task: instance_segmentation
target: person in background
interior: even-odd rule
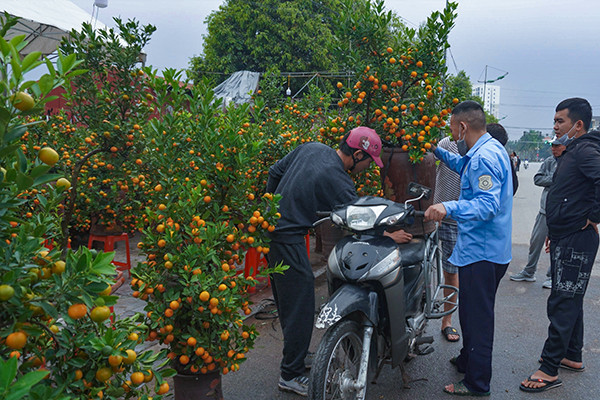
[[[438,231],[442,252],[442,263],[444,279],[444,284],[459,288],[458,270],[457,267],[448,261],[454,249],[456,243],[457,231],[457,222],[447,217],[440,225]],[[460,178],[459,174],[452,170],[444,163],[440,162],[437,167],[436,172],[436,183],[433,204],[441,203],[445,201],[455,201],[459,199],[460,191]],[[456,328],[452,327],[452,313],[442,318],[441,332],[447,341],[452,342],[456,342],[460,340],[460,336]],[[450,137],[445,137],[438,143],[438,147],[449,151],[454,154],[458,154],[458,149],[455,141],[451,141]],[[444,311],[448,311],[453,305],[449,303],[444,303]],[[444,296],[448,296],[451,292],[450,289],[444,289]]]
[[[447,215],[458,222],[457,242],[449,261],[458,267],[460,287],[459,298],[459,314],[463,345],[459,355],[449,360],[459,372],[464,373],[464,379],[459,382],[447,385],[444,389],[445,393],[464,396],[487,396],[490,392],[494,327],[494,308],[497,289],[511,259],[512,199],[513,190],[509,156],[499,142],[486,132],[485,114],[481,105],[473,101],[465,101],[454,107],[450,121],[450,128],[453,138],[457,143],[459,155],[453,154],[439,147],[434,148],[434,154],[453,170],[461,175],[461,191],[459,200],[434,204],[425,211],[426,220],[442,221]]]
[[[519,389],[528,392],[540,392],[561,386],[562,382],[558,377],[559,368],[580,372],[585,370],[582,357],[584,327],[583,316],[583,302],[599,244],[598,225],[600,218],[600,131],[588,132],[592,116],[592,108],[587,100],[580,98],[570,98],[558,103],[554,118],[554,129],[558,143],[567,146],[558,161],[556,171],[546,201],[546,214],[551,262],[552,288],[547,303],[547,315],[550,322],[547,336],[540,359],[541,367],[521,383]]]
[[[554,140],[551,147],[552,157],[547,157],[534,177],[534,184],[543,187],[540,203],[540,208],[533,227],[530,239],[528,261],[526,265],[521,272],[510,276],[510,280],[515,281],[536,282],[535,274],[541,251],[548,233],[548,229],[546,221],[546,213],[545,208],[547,195],[552,184],[552,180],[557,164],[557,160],[565,149],[564,145],[559,144],[557,140]],[[546,274],[546,279],[543,284],[543,288],[550,289],[552,284],[551,280],[550,267]]]
[[[308,392],[308,377],[303,374],[310,363],[306,361],[312,333],[315,308],[314,277],[307,253],[304,236],[317,220],[317,211],[330,211],[336,206],[352,202],[358,199],[353,181],[347,172],[357,173],[365,169],[373,162],[383,167],[380,157],[381,141],[375,130],[367,127],[358,127],[351,130],[342,140],[338,151],[318,142],[302,144],[270,167],[266,192],[282,195],[279,205],[280,219],[275,230],[271,234],[270,252],[267,257],[269,266],[273,267],[281,263],[290,267],[282,274],[273,274],[270,278],[273,293],[283,334],[283,356],[280,367],[281,373],[278,384],[279,389],[306,396]],[[402,230],[387,234],[399,244],[412,240],[412,235]]]
[[[487,132],[495,139],[499,141],[503,145],[501,146],[506,146],[508,139],[508,135],[505,129],[501,124],[497,123],[491,123],[486,125]],[[518,189],[519,184],[515,166],[511,161],[512,180],[513,186],[513,196],[515,195]],[[516,156],[516,153],[512,153]]]

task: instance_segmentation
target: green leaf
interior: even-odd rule
[[[17,150],[17,154],[18,160],[19,170],[24,173],[26,171],[28,166],[27,159],[24,154],[22,150],[20,148],[18,149]]]
[[[12,386],[11,391],[6,398],[6,400],[17,400],[22,398],[28,393],[32,386],[36,384],[49,374],[49,371],[32,371],[27,374],[21,378]]]
[[[53,64],[52,63],[49,59],[45,58],[44,61],[45,62],[49,72],[52,75],[56,75],[56,71]]]
[[[10,359],[4,362],[0,358],[0,390],[5,391],[14,379],[16,375],[17,367],[17,357],[11,357]]]
[[[48,93],[52,90],[54,82],[54,77],[49,74],[44,74],[39,80],[38,84],[42,94],[46,95]]]
[[[50,182],[58,179],[63,176],[60,174],[46,174],[34,179],[32,186],[36,186]]]
[[[17,171],[16,180],[17,186],[19,190],[24,190],[32,186],[34,182],[34,180],[30,177],[26,175],[19,171]]]
[[[21,138],[26,131],[27,130],[25,126],[21,125],[17,125],[17,126],[10,130],[6,133],[4,138],[5,142],[9,143],[19,138]]]
[[[9,42],[10,45],[14,47],[16,47],[25,39],[26,35],[20,35],[13,37]]]
[[[12,144],[14,145],[10,145],[3,147],[5,148],[0,149],[0,158],[6,158],[9,154],[13,153],[16,149],[20,147],[20,144]]]
[[[43,175],[48,172],[51,168],[52,167],[47,165],[44,164],[34,167],[30,174],[30,177],[34,179],[39,177]]]
[[[41,52],[33,52],[29,54],[23,59],[21,65],[24,72],[28,71],[40,65],[42,61],[38,61],[39,60],[41,56]]]

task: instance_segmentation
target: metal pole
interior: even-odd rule
[[[484,84],[483,96],[484,98],[484,109],[487,101],[486,99],[487,97],[486,89],[487,81],[487,73],[488,65],[485,66]],[[488,111],[489,113],[489,110]]]

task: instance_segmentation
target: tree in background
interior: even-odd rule
[[[521,160],[529,160],[536,161],[550,156],[551,154],[550,148],[551,144],[545,141],[541,131],[533,130],[524,131],[520,139],[516,141],[508,141],[507,148],[509,152],[515,151]]]
[[[272,67],[284,71],[319,71],[336,69],[336,62],[328,51],[334,38],[330,27],[334,24],[339,13],[339,3],[335,0],[325,0],[308,2],[295,0],[290,1],[270,0],[258,1],[238,0],[228,0],[217,10],[212,12],[207,19],[208,33],[204,38],[203,54],[190,59],[190,71],[193,79],[197,82],[205,75],[212,76],[218,82],[225,78],[214,73],[229,74],[239,70],[247,70],[263,72]]]

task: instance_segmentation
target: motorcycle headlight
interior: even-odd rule
[[[404,210],[403,212],[384,218],[381,222],[381,224],[393,225],[397,223],[405,214]]]
[[[348,227],[354,230],[359,231],[367,230],[373,228],[377,219],[386,207],[387,206],[382,205],[380,206],[360,207],[354,206],[348,206],[346,216],[347,223]]]
[[[396,268],[400,265],[401,257],[399,249],[396,249],[378,263],[372,268],[360,279],[361,281],[368,280],[374,280],[389,273],[393,268]]]

